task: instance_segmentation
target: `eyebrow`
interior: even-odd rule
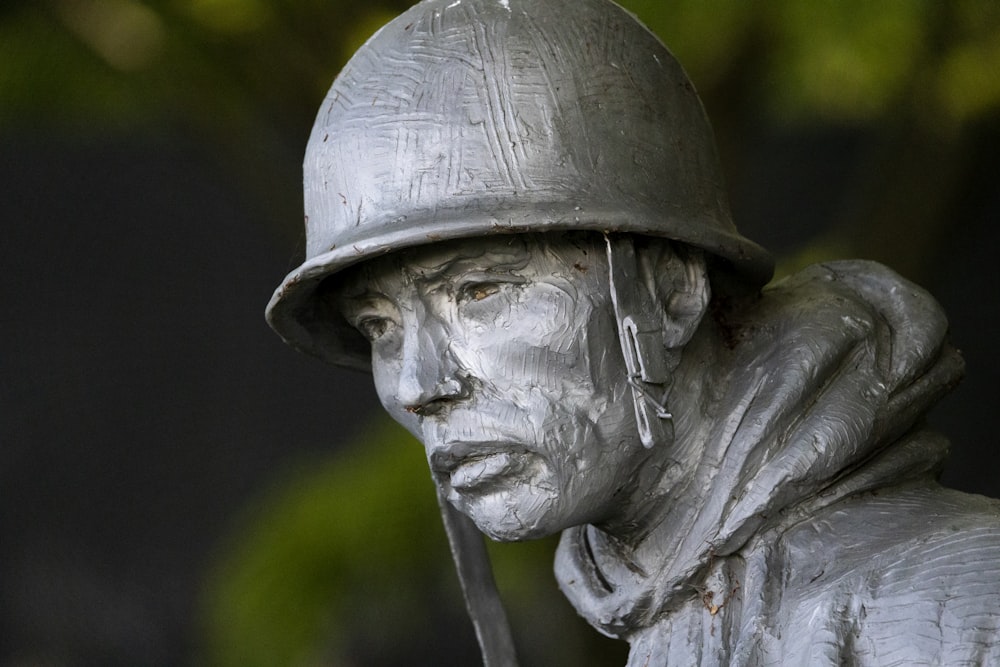
[[[412,258],[405,258],[405,254],[392,258],[392,264],[386,268],[398,273],[408,273],[415,281],[431,281],[449,277],[449,274],[467,274],[475,271],[484,274],[497,274],[518,270],[527,265],[531,256],[529,249],[523,246],[508,246],[500,250],[487,249],[473,256],[464,255],[454,256],[441,261],[425,260],[425,264]],[[350,301],[355,304],[376,299],[389,299],[386,295],[376,289],[372,289],[371,265],[362,264],[347,270],[352,273],[344,279],[336,281],[334,290],[338,299]],[[487,259],[491,260],[489,267],[482,266]]]
[[[401,266],[403,270],[409,271],[416,280],[432,280],[446,277],[450,274],[461,274],[473,272],[477,272],[489,274],[506,272],[523,268],[528,262],[531,254],[525,249],[518,248],[502,252],[488,250],[474,256],[460,256],[451,258],[431,266],[423,265],[415,261],[411,261],[409,266]]]
[[[329,280],[329,286],[326,291],[336,301],[348,300],[354,302],[370,299],[381,295],[378,291],[371,288],[371,279],[370,272],[365,265],[357,265],[349,268],[335,280]]]

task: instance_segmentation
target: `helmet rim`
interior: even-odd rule
[[[748,291],[755,291],[767,283],[773,274],[773,258],[768,252],[727,225],[722,227],[719,220],[706,221],[688,217],[672,219],[662,213],[613,210],[605,206],[570,206],[561,203],[547,206],[541,204],[504,211],[462,211],[443,212],[431,219],[415,224],[413,220],[400,219],[394,227],[391,223],[358,228],[338,245],[309,258],[288,274],[273,294],[266,308],[266,320],[283,340],[297,350],[338,366],[370,372],[370,348],[366,340],[322,299],[319,287],[333,276],[354,265],[401,250],[445,241],[537,232],[584,231],[626,233],[664,239],[698,248],[726,261]]]

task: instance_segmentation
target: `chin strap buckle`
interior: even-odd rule
[[[638,432],[643,446],[650,448],[658,441],[663,441],[665,434],[665,422],[673,418],[665,404],[667,393],[666,385],[670,379],[665,357],[663,338],[658,314],[659,308],[641,281],[634,245],[631,235],[605,233],[609,271],[610,290],[621,346],[635,405]]]

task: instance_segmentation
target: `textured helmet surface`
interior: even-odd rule
[[[516,232],[571,230],[617,231],[667,238],[696,246],[725,261],[754,288],[769,280],[772,264],[769,254],[737,233],[731,219],[711,130],[698,96],[682,68],[662,43],[629,13],[609,0],[424,0],[382,28],[352,58],[334,82],[320,110],[306,150],[304,170],[307,260],[287,277],[268,305],[268,321],[294,347],[343,366],[369,368],[368,344],[316,298],[319,284],[347,266],[394,250],[444,240]]]

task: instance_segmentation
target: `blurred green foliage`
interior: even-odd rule
[[[181,117],[194,124],[224,131],[230,118],[291,111],[295,119],[309,118],[336,71],[373,30],[410,4],[404,0],[342,1],[294,0],[49,0],[8,3],[0,12],[0,126],[31,120],[102,126],[147,122],[151,116]],[[730,0],[632,0],[624,2],[672,47],[703,92],[732,83],[732,73],[751,65],[759,103],[777,117],[807,119],[818,116],[847,121],[868,121],[889,112],[900,103],[931,105],[935,119],[964,123],[996,110],[1000,102],[1000,5],[989,0],[870,2],[863,0],[776,0],[749,2]]]
[[[464,612],[422,447],[397,425],[385,424],[366,434],[357,448],[328,460],[307,462],[286,471],[240,519],[228,543],[221,546],[215,569],[208,575],[204,601],[206,633],[202,661],[217,667],[452,664],[475,662],[472,629]],[[554,539],[523,544],[490,546],[493,562],[526,664],[566,667],[624,663],[625,645],[601,638],[579,619],[557,592],[551,569]]]
[[[982,126],[996,122],[1000,104],[1000,4],[992,0],[813,0],[630,0],[623,3],[660,35],[685,65],[704,98],[728,165],[747,122],[804,125],[821,123],[873,127],[879,139],[865,158],[841,219],[829,233],[783,263],[784,269],[845,254],[885,259],[915,277],[931,258],[974,159],[973,147]],[[300,158],[316,107],[339,68],[373,30],[409,5],[407,0],[21,0],[0,6],[0,132],[65,132],[90,137],[175,126],[203,141],[258,199],[260,217],[290,242],[298,235]],[[236,524],[206,585],[204,661],[213,665],[406,664],[423,640],[450,635],[453,623],[465,623],[421,450],[397,430],[388,428],[364,435],[351,453],[285,471]],[[621,647],[604,643],[575,619],[551,582],[552,540],[494,548],[497,572],[530,665],[621,664]],[[391,633],[391,642],[372,634]]]
[[[714,122],[725,166],[734,163],[746,122],[780,125],[838,124],[871,128],[883,141],[858,172],[875,176],[844,198],[850,202],[831,234],[809,250],[811,256],[861,255],[890,262],[905,274],[919,279],[938,234],[943,207],[953,197],[978,126],[996,122],[1000,103],[1000,3],[990,0],[870,2],[866,0],[627,0],[623,3],[662,37],[690,71]],[[42,0],[5,3],[0,10],[0,131],[57,130],[91,136],[152,126],[175,126],[203,141],[249,193],[258,193],[259,217],[292,246],[298,237],[299,163],[318,102],[345,60],[379,25],[408,6],[408,0]],[[913,192],[926,193],[927,205],[912,207]],[[949,166],[936,176],[919,171],[946,162]],[[913,163],[910,172],[885,173],[899,163]],[[898,247],[900,235],[925,241]]]
[[[623,3],[637,13],[674,51],[703,92],[731,82],[733,72],[749,65],[755,70],[751,85],[759,87],[755,99],[772,117],[813,123],[817,118],[845,122],[870,122],[912,104],[929,105],[927,120],[957,124],[973,121],[1000,108],[1000,27],[1000,4],[986,0],[876,2],[853,0],[738,2],[731,0],[676,0],[667,4],[656,0],[635,0]]]
[[[867,192],[863,184],[831,236],[820,243],[823,258],[843,253],[888,260],[909,276],[920,277],[942,208],[953,194],[969,138],[983,122],[997,122],[1000,95],[1000,3],[984,0],[870,2],[866,0],[627,0],[623,2],[667,42],[692,75],[715,125],[724,164],[731,164],[747,120],[767,124],[843,124],[873,128],[887,142],[860,171],[883,172],[886,166],[912,160],[914,172],[871,179]],[[249,192],[258,193],[261,218],[292,245],[298,234],[298,165],[317,104],[345,60],[379,25],[411,4],[406,0],[45,0],[21,1],[0,7],[0,132],[39,128],[95,135],[157,125],[178,126],[206,143]],[[925,183],[920,166],[947,161],[957,169]],[[911,192],[928,190],[929,206],[907,212]],[[927,243],[900,248],[892,243],[901,235],[924,238]],[[890,212],[901,210],[914,219],[905,230]]]
[[[206,597],[207,656],[210,664],[222,666],[346,664],[353,633],[358,632],[357,616],[408,637],[435,630],[424,626],[418,591],[439,589],[449,554],[436,527],[437,508],[432,485],[418,447],[402,445],[399,428],[387,427],[366,435],[364,446],[327,461],[312,462],[287,471],[244,518],[209,579]]]

